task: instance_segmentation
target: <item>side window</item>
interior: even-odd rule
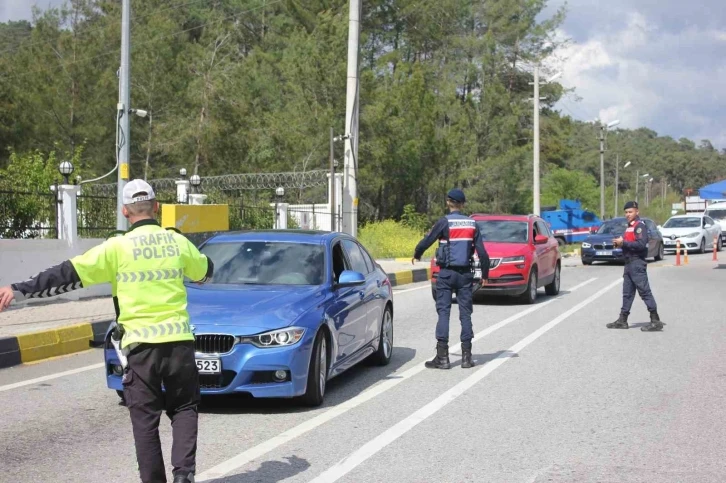
[[[535,226],[536,226],[535,233],[541,235],[547,236],[549,239],[550,235],[546,226],[540,221],[536,221]]]
[[[714,225],[715,223],[715,222],[712,218],[708,217],[706,217],[707,223],[708,224]]]
[[[351,263],[351,269],[355,271],[359,272],[365,275],[368,273],[368,270],[361,251],[356,242],[349,240],[343,240],[343,245]]]
[[[342,272],[348,268],[342,245],[338,241],[333,247],[332,255],[334,280],[337,282]]]
[[[368,269],[368,273],[372,273],[375,269],[375,264],[372,259],[372,258],[365,248],[359,245],[360,250],[362,253],[365,262]]]
[[[657,231],[657,228],[655,224],[652,220],[645,220],[645,223],[648,230],[653,232]]]

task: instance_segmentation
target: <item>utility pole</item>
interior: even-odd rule
[[[122,0],[122,35],[121,60],[119,74],[119,102],[117,108],[117,142],[122,144],[116,146],[118,161],[117,204],[117,230],[128,230],[127,221],[122,212],[123,200],[123,190],[129,179],[130,139],[130,124],[129,120],[130,98],[130,36],[131,0]]]
[[[361,4],[361,0],[350,0],[347,81],[345,133],[344,184],[342,205],[343,215],[343,232],[355,237],[357,236],[358,209],[357,177],[358,157],[358,114],[359,110],[358,101],[359,96],[358,89],[358,62]]]
[[[336,230],[336,182],[334,160],[334,131],[332,127],[330,129],[330,199],[331,230],[331,232],[335,232]]]
[[[635,195],[635,199],[636,203],[638,203],[639,197],[638,198],[639,190],[639,170],[636,170],[636,182]]]
[[[605,213],[605,192],[604,169],[604,139],[605,125],[601,125],[600,136],[600,215],[601,219],[604,219]]]
[[[540,112],[539,79],[539,65],[534,66],[534,95],[533,99],[534,109],[534,135],[533,184],[533,214],[540,216],[540,139],[539,116]]]
[[[615,186],[615,196],[614,213],[613,218],[617,217],[618,212],[618,208],[619,182],[619,163],[620,165],[619,156],[619,152],[616,155],[616,163]]]

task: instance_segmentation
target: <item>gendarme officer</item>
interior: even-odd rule
[[[474,250],[476,250],[481,266],[483,281],[488,277],[489,265],[489,258],[474,220],[461,212],[466,201],[464,193],[459,189],[452,189],[447,196],[447,206],[450,213],[438,220],[430,232],[415,248],[414,260],[419,260],[425,251],[438,240],[439,244],[436,253],[436,262],[440,269],[436,284],[436,307],[438,315],[438,322],[436,327],[437,353],[432,360],[426,362],[426,367],[431,368],[450,369],[448,348],[450,315],[452,300],[452,293],[456,291],[461,324],[462,368],[470,368],[474,366],[471,352],[472,348],[473,330],[471,317],[473,310],[473,283],[472,262]]]
[[[639,295],[646,305],[650,314],[650,324],[641,327],[641,331],[660,331],[664,327],[657,312],[657,305],[650,288],[647,272],[647,258],[649,237],[647,227],[639,217],[638,202],[630,201],[624,205],[625,214],[628,224],[623,236],[613,240],[614,247],[622,247],[623,255],[625,260],[623,294],[623,305],[620,312],[620,316],[617,321],[607,324],[607,328],[622,329],[628,329],[628,317],[634,300],[636,289]]]
[[[140,475],[143,483],[167,483],[158,429],[163,410],[172,421],[173,441],[171,456],[175,483],[193,482],[195,473],[198,424],[197,406],[200,398],[199,378],[195,360],[194,336],[190,329],[184,276],[198,283],[206,282],[213,274],[213,264],[184,236],[163,228],[154,220],[159,208],[152,187],[142,180],[132,180],[123,189],[123,213],[132,225],[126,235],[112,238],[84,253],[47,270],[27,281],[0,288],[0,312],[14,299],[47,297],[103,283],[111,283],[118,324],[122,330],[121,348],[129,363],[123,378],[125,401],[130,413]]]

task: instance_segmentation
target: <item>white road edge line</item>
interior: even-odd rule
[[[106,363],[99,363],[63,372],[28,380],[3,386],[0,386],[0,392],[1,392],[35,384],[54,379],[84,372],[104,367]]]
[[[517,354],[542,335],[622,282],[622,279],[618,279],[546,324],[483,366],[474,373],[434,400],[384,432],[347,457],[343,459],[314,479],[309,483],[333,483],[348,473],[445,406],[486,377],[512,357],[513,354]]]
[[[397,290],[393,290],[393,294],[396,295],[406,293],[423,289],[428,288],[430,288],[430,283],[425,284],[427,285],[423,285],[418,287],[395,291]]]
[[[421,359],[415,365],[399,375],[395,372],[389,375],[383,382],[336,406],[330,408],[324,412],[298,425],[207,470],[196,477],[197,483],[210,482],[244,466],[252,461],[298,437],[312,430],[391,389],[402,382],[426,370]],[[475,336],[475,341],[561,298],[558,296],[519,312],[484,330]],[[568,290],[569,292],[573,292],[596,280],[596,276]],[[450,352],[458,352],[460,348],[460,343],[450,347]],[[451,357],[451,363],[456,362],[459,358]]]

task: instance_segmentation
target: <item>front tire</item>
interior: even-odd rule
[[[555,269],[555,275],[553,281],[549,284],[545,286],[545,292],[547,295],[554,296],[558,295],[560,290],[560,282],[561,268],[558,262]]]
[[[327,359],[327,341],[325,335],[324,330],[320,330],[316,337],[311,357],[308,374],[306,392],[301,398],[302,402],[308,406],[318,406],[323,403],[327,381],[328,366]]]
[[[720,252],[722,250],[723,246],[721,237],[719,236],[718,240],[717,241],[717,252]]]
[[[654,257],[656,261],[660,261],[664,259],[664,247],[662,243],[659,246],[658,254]]]
[[[704,239],[703,237],[700,245],[699,252],[700,254],[704,254],[705,252],[705,237]]]
[[[373,353],[372,360],[376,365],[385,366],[389,364],[392,358],[393,346],[393,330],[394,332],[392,310],[390,306],[386,306],[381,323],[381,331],[377,353]]]
[[[536,302],[537,294],[537,275],[536,271],[537,267],[533,266],[529,277],[529,281],[526,292],[521,296],[524,303],[529,304],[533,304]]]

